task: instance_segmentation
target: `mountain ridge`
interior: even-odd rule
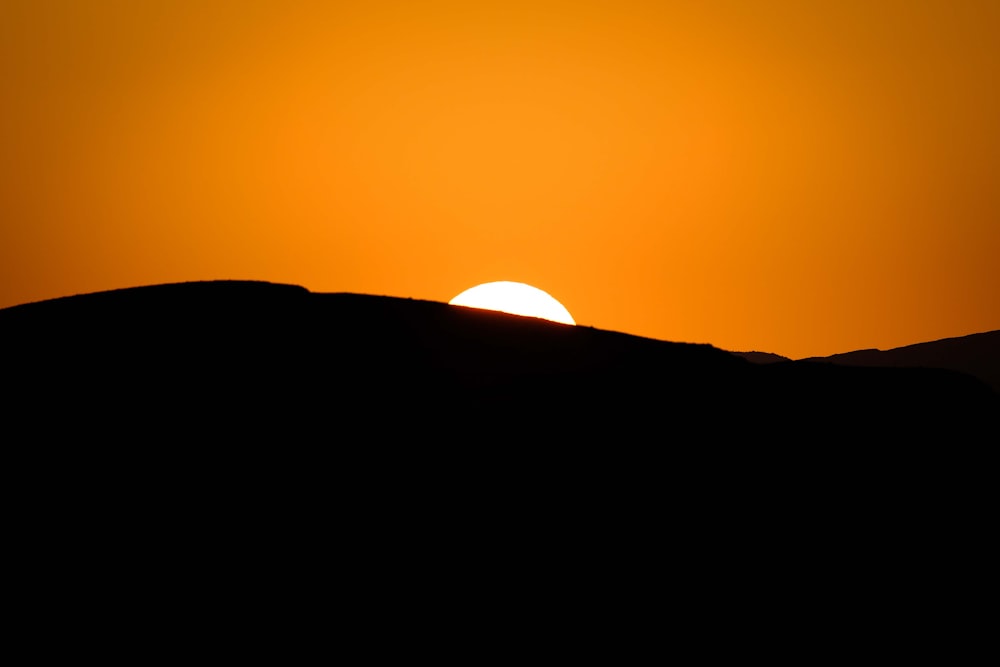
[[[955,336],[886,349],[868,348],[821,356],[807,357],[796,361],[811,362],[823,362],[854,366],[913,368],[918,367],[945,368],[974,375],[989,384],[996,393],[1000,396],[1000,329],[959,336]],[[777,363],[793,360],[785,356],[764,352],[733,352],[755,363]]]
[[[345,421],[378,406],[408,415],[417,424],[426,424],[437,406],[449,406],[471,424],[501,412],[511,415],[495,427],[502,432],[640,434],[661,419],[716,435],[731,435],[742,421],[744,429],[766,431],[754,421],[777,410],[786,417],[772,424],[767,436],[793,440],[797,423],[824,422],[832,432],[872,429],[873,434],[898,430],[915,413],[944,410],[950,417],[937,426],[951,429],[997,404],[996,391],[970,370],[898,363],[893,366],[811,360],[761,364],[709,344],[679,343],[412,298],[342,292],[322,293],[291,284],[232,280],[138,286],[24,304],[0,310],[0,340],[8,353],[8,381],[34,388],[34,395],[55,397],[74,409],[99,399],[86,379],[103,376],[116,379],[105,399],[122,402],[145,414],[184,414],[168,384],[179,384],[200,404],[213,402],[229,417],[252,408],[275,416],[269,427],[280,428],[281,416],[297,410],[308,419],[328,399]],[[136,406],[135,396],[147,396],[148,402]],[[309,384],[321,380],[318,394]],[[24,411],[39,406],[27,401]]]
[[[108,298],[138,292],[148,293],[155,290],[194,289],[252,289],[259,297],[265,290],[277,293],[293,293],[319,295],[347,295],[437,303],[443,302],[384,294],[345,291],[331,292],[315,292],[301,285],[262,280],[240,279],[208,279],[123,287],[36,300],[0,308],[0,313],[51,306],[72,301]],[[890,348],[864,348],[831,354],[794,358],[771,352],[759,350],[742,351],[724,349],[709,343],[680,343],[692,345],[707,345],[747,359],[756,363],[764,363],[790,361],[851,361],[860,364],[862,360],[890,353],[894,355],[915,350],[922,351],[948,343],[960,342],[972,339],[982,339],[991,350],[1000,336],[1000,329],[962,335],[947,337]],[[666,342],[676,342],[579,324],[581,328],[594,329],[633,337]]]

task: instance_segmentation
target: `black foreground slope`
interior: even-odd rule
[[[567,627],[601,636],[648,626],[650,599],[671,603],[678,631],[702,649],[706,647],[791,651],[789,636],[849,653],[872,640],[846,631],[841,621],[875,628],[895,652],[908,633],[929,628],[950,657],[949,626],[977,627],[967,597],[992,565],[985,512],[993,485],[996,397],[982,381],[946,370],[865,368],[797,362],[759,365],[710,346],[665,342],[424,301],[355,294],[315,294],[296,286],[223,281],[142,287],[29,304],[0,311],[4,439],[15,492],[16,556],[33,587],[29,602],[72,618],[92,618],[94,599],[114,604],[116,633],[143,636],[157,622],[178,618],[207,627],[317,624],[316,600],[350,610],[344,628],[378,646],[390,635],[419,641],[430,600],[453,610],[429,619],[477,642],[509,646],[510,635],[489,637],[503,617],[559,635]],[[922,653],[934,653],[933,642],[920,641]]]

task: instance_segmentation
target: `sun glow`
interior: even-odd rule
[[[518,315],[535,317],[565,324],[575,325],[576,323],[568,311],[560,302],[544,291],[524,283],[505,281],[498,281],[478,285],[462,292],[451,300],[449,304],[504,312]]]

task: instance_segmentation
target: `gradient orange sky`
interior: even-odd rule
[[[526,2],[390,2],[6,0],[0,6],[0,307],[60,296],[139,285],[205,279],[250,279],[299,284],[318,292],[346,291],[447,301],[470,286],[499,279],[530,283],[559,299],[581,324],[673,341],[707,343],[732,351],[762,350],[797,358],[872,347],[887,348],[1000,328],[1000,2],[990,1]]]

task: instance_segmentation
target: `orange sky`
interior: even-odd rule
[[[255,279],[300,284],[314,291],[349,291],[447,301],[469,286],[498,279],[526,282],[555,295],[581,324],[674,341],[709,343],[728,350],[764,350],[797,358],[871,347],[887,348],[1000,328],[1000,4],[994,1],[751,2],[390,2],[6,0],[0,6],[0,307],[46,298],[137,285],[204,279]]]

